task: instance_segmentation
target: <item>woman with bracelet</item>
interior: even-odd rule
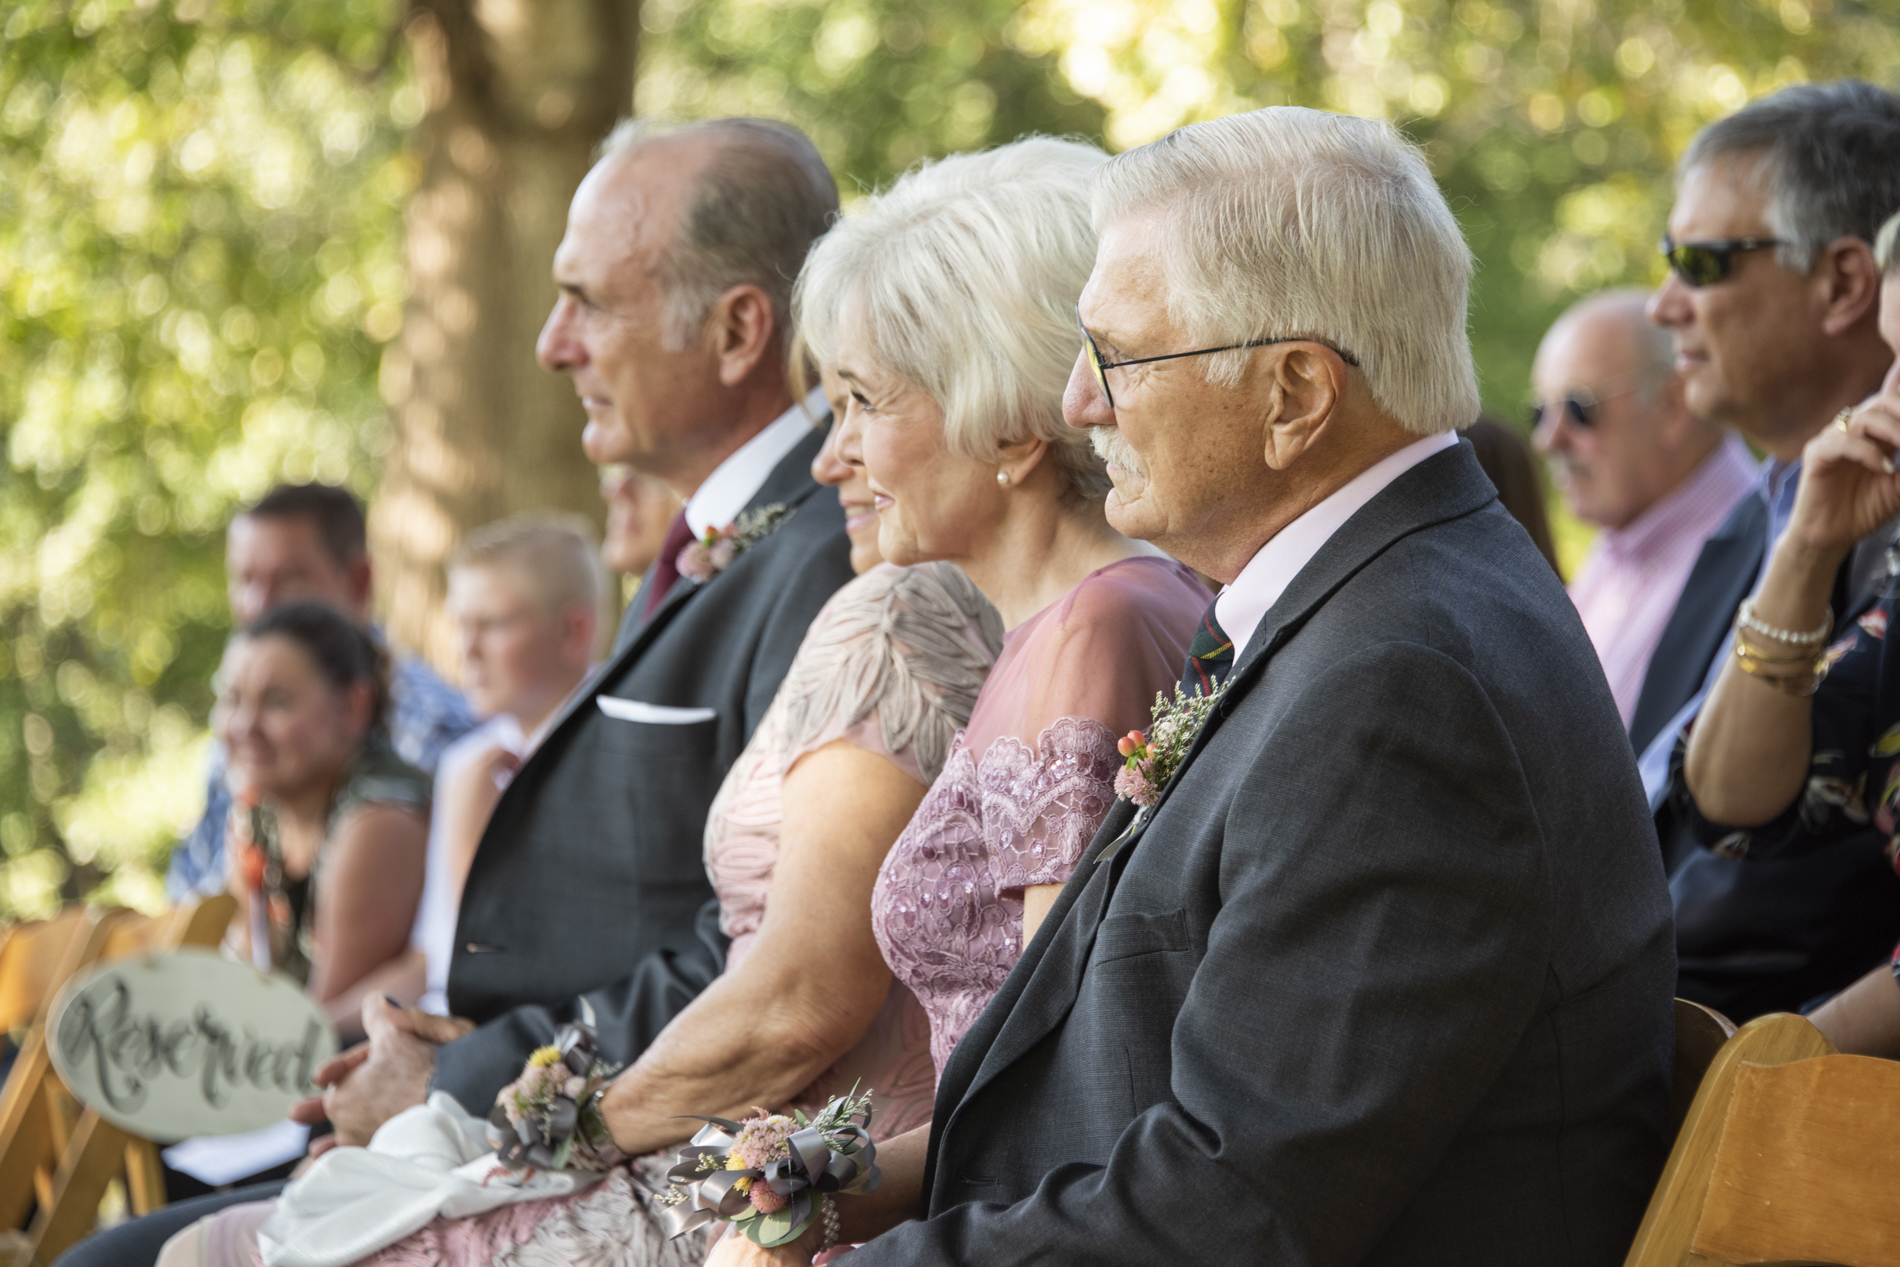
[[[863,201],[811,251],[794,300],[815,355],[851,388],[838,439],[840,458],[864,472],[877,499],[881,549],[896,562],[951,559],[993,600],[1009,631],[996,665],[939,777],[884,862],[872,900],[872,923],[887,962],[929,1015],[935,1072],[1003,983],[1116,799],[1117,737],[1148,725],[1157,692],[1173,690],[1210,594],[1185,566],[1115,532],[1105,520],[1106,464],[1060,416],[1060,401],[1081,340],[1070,313],[1094,262],[1085,177],[1103,158],[1097,150],[1035,138],[913,170],[888,190]],[[768,1251],[729,1233],[711,1261],[803,1264],[838,1240],[858,1243],[919,1214],[928,1126],[878,1144],[882,1183],[875,1192],[839,1198],[796,1242]],[[993,385],[1010,365],[1032,366],[1038,391],[1009,397]]]
[[[1677,755],[1670,792],[1703,843],[1719,855],[1757,859],[1785,857],[1874,829],[1888,837],[1889,856],[1900,860],[1900,651],[1887,633],[1900,601],[1900,577],[1891,576],[1876,601],[1837,620],[1827,608],[1837,572],[1857,541],[1900,514],[1900,361],[1877,395],[1854,411],[1845,411],[1806,447],[1794,511],[1755,596],[1738,611],[1732,652]],[[1842,1051],[1900,1057],[1900,987],[1891,968],[1883,965],[1820,1007],[1811,1018]],[[1879,233],[1876,256],[1884,277],[1879,318],[1881,337],[1900,352],[1900,261],[1895,258],[1900,215]]]

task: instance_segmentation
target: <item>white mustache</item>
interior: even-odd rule
[[[1145,477],[1147,473],[1139,457],[1121,434],[1118,427],[1102,425],[1090,428],[1090,440],[1092,448],[1098,457],[1133,474]]]

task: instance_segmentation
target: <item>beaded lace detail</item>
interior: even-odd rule
[[[1115,800],[1112,783],[1120,761],[1110,728],[1094,719],[1063,717],[1041,732],[1034,750],[1011,735],[998,736],[977,761],[959,733],[943,771],[885,861],[872,897],[873,928],[893,974],[915,994],[931,1020],[931,1053],[939,1077],[952,1049],[1003,983],[1020,954],[1024,888],[1066,879]]]

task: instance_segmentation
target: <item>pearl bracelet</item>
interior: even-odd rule
[[[1777,642],[1796,647],[1818,647],[1824,643],[1833,626],[1833,617],[1830,605],[1821,625],[1811,632],[1797,632],[1770,625],[1756,618],[1754,614],[1754,601],[1752,597],[1743,600],[1736,613],[1735,625],[1738,630],[1746,630]]]

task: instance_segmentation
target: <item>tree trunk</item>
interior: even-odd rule
[[[584,419],[568,379],[542,371],[534,360],[534,341],[554,297],[549,271],[572,194],[589,166],[591,149],[632,103],[638,0],[413,0],[405,31],[427,107],[414,141],[422,177],[406,213],[406,254],[411,288],[400,338],[384,352],[381,381],[395,433],[369,520],[380,610],[395,642],[451,666],[451,629],[443,609],[445,557],[467,531],[508,514],[541,509],[572,511],[601,522],[596,472],[582,454],[579,438]]]

